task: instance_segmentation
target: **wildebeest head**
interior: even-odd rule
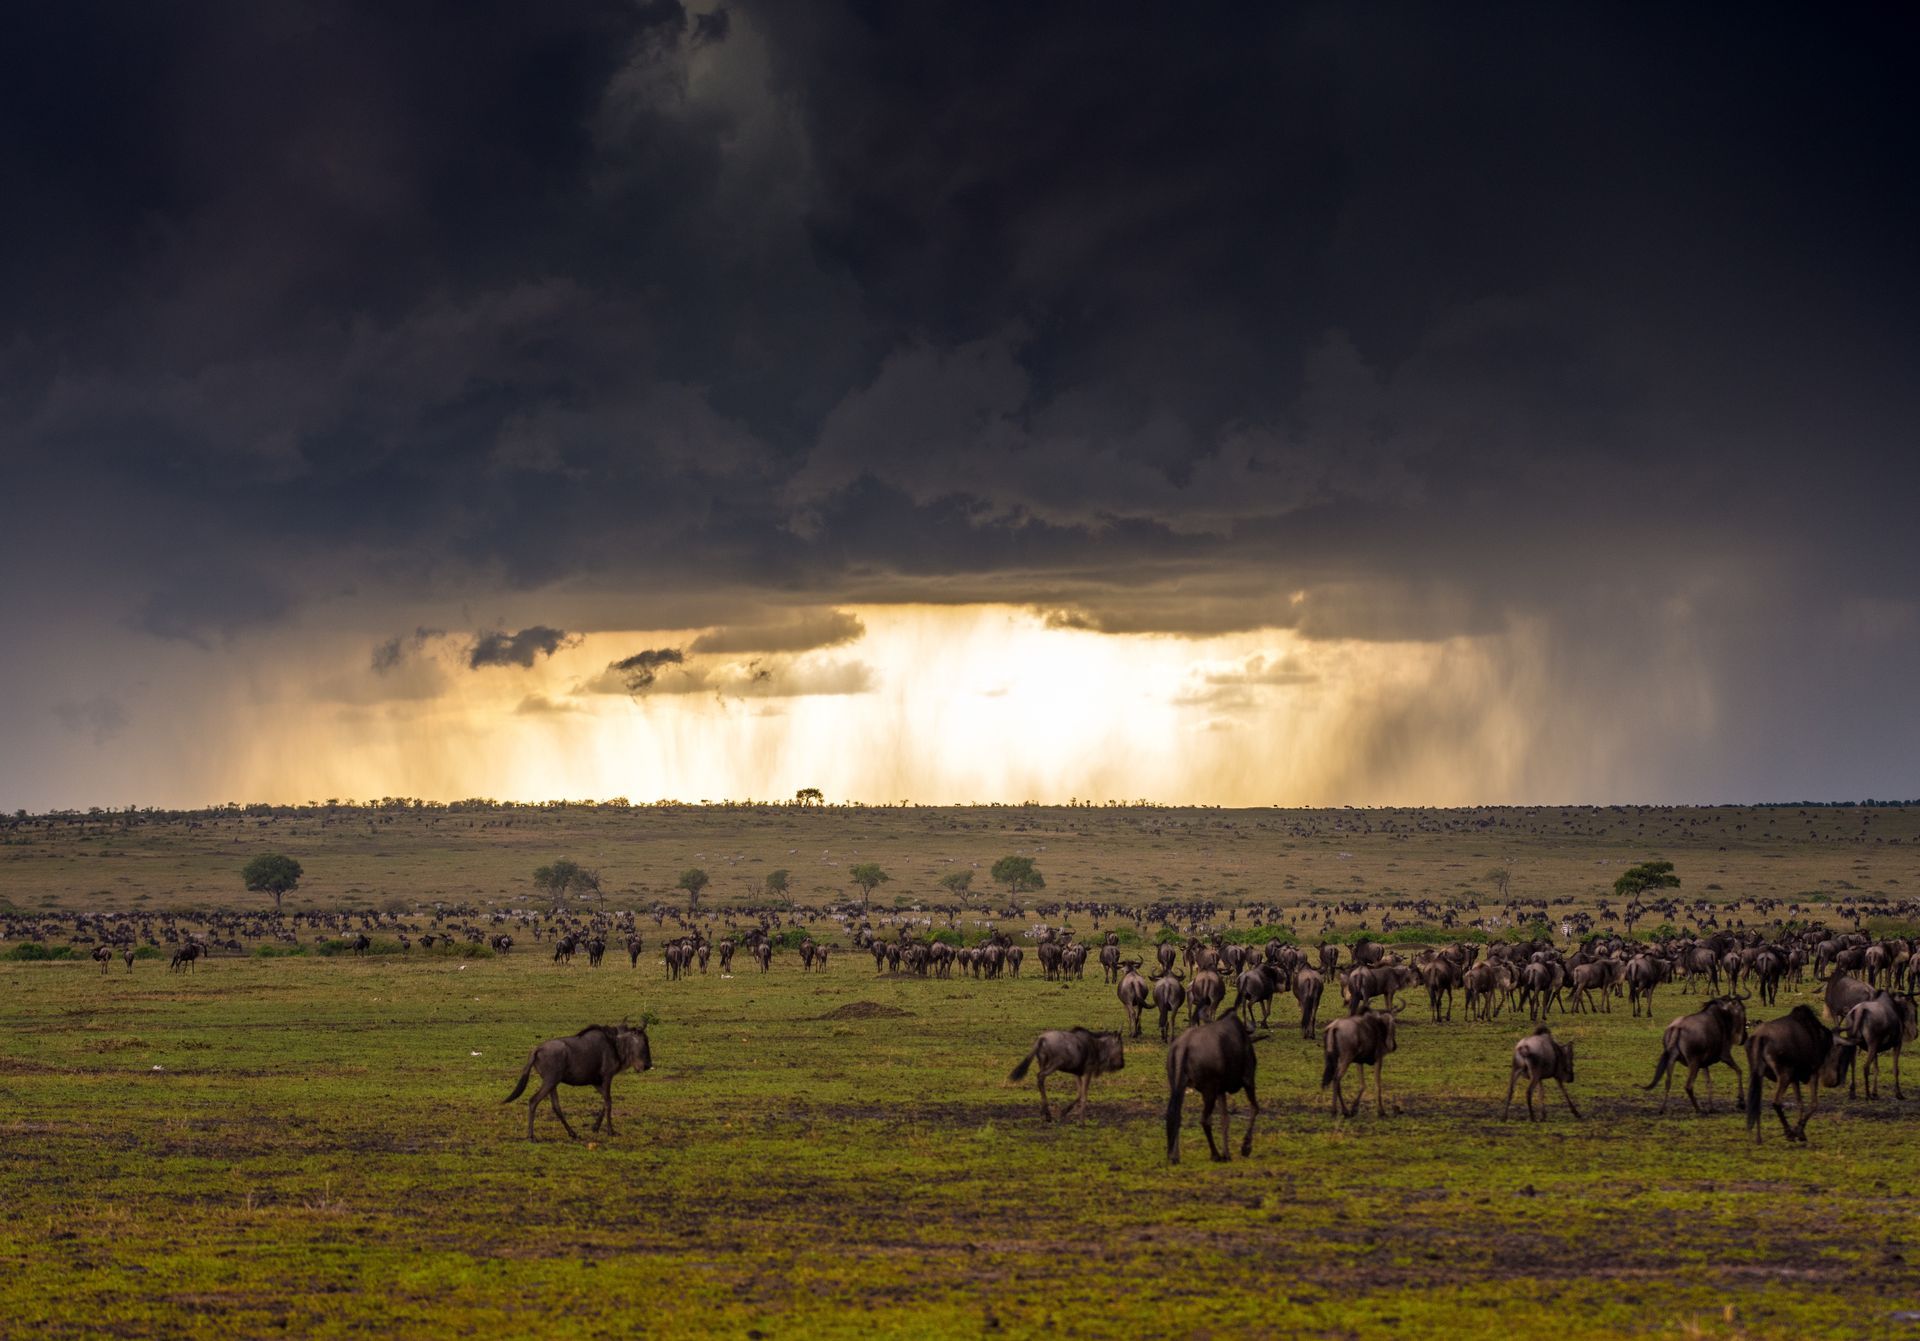
[[[647,1031],[653,1021],[650,1016],[644,1016],[638,1027],[623,1022],[616,1034],[616,1049],[623,1063],[630,1069],[643,1072],[651,1069],[650,1043]]]
[[[1090,1057],[1101,1072],[1112,1072],[1124,1069],[1124,1052],[1121,1034],[1116,1031],[1104,1031],[1094,1035],[1089,1049]]]
[[[1575,1080],[1574,1067],[1574,1052],[1575,1046],[1574,1042],[1560,1043],[1556,1041],[1554,1045],[1555,1063],[1554,1078],[1565,1083],[1571,1083]]]

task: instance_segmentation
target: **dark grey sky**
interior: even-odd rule
[[[143,644],[226,650],[305,620],[371,648],[453,608],[541,633],[751,623],[773,606],[992,599],[1036,606],[1069,626],[1179,634],[1290,626],[1315,638],[1434,639],[1539,628],[1568,695],[1626,689],[1677,641],[1710,674],[1720,726],[1703,757],[1650,774],[1652,791],[1749,796],[1920,787],[1914,667],[1920,263],[1912,10],[1592,6],[628,3],[14,5],[0,20],[0,547],[14,651],[0,650],[14,720],[70,717],[75,741],[124,729],[122,695],[63,699],[68,664],[108,655],[135,676]]]

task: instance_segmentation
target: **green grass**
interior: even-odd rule
[[[1509,1051],[1525,1022],[1431,1024],[1411,1002],[1386,1080],[1399,1114],[1335,1122],[1318,1087],[1318,1049],[1284,1026],[1260,1047],[1263,1112],[1252,1160],[1211,1165],[1190,1103],[1182,1166],[1163,1163],[1161,1045],[1130,1044],[1127,1070],[1097,1082],[1090,1120],[1043,1127],[1032,1087],[1003,1080],[1044,1024],[1115,1025],[1120,1011],[1098,975],[1065,987],[1038,978],[996,982],[877,978],[865,958],[844,954],[818,975],[783,954],[773,969],[668,983],[651,952],[639,968],[555,968],[538,952],[496,958],[216,958],[191,975],[54,963],[0,966],[0,1267],[0,1314],[19,1335],[557,1335],[971,1336],[1000,1332],[1199,1334],[1901,1335],[1889,1313],[1920,1304],[1915,1101],[1823,1106],[1807,1149],[1749,1143],[1721,1084],[1718,1115],[1660,1117],[1636,1086],[1651,1074],[1659,1026],[1685,1003],[1668,990],[1656,1022],[1609,1015],[1553,1018],[1558,1036],[1579,1040],[1579,1124],[1557,1110],[1543,1126],[1498,1120]],[[616,1082],[617,1136],[571,1143],[544,1112],[529,1146],[523,1104],[501,1105],[535,1041],[653,1009],[655,1070]],[[586,1092],[562,1100],[585,1135]]]

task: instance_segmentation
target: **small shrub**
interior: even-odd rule
[[[80,957],[71,946],[47,946],[43,944],[28,942],[13,947],[0,956],[11,962],[37,962],[75,959]]]

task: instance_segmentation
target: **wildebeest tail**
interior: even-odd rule
[[[1018,1062],[1009,1075],[1009,1080],[1017,1082],[1024,1079],[1037,1055],[1037,1047]]]
[[[1321,1088],[1324,1089],[1334,1081],[1338,1067],[1335,1053],[1330,1048],[1325,1051],[1325,1062],[1320,1083]]]
[[[1756,1049],[1750,1049],[1748,1053],[1749,1065],[1749,1075],[1745,1108],[1746,1126],[1750,1129],[1757,1129],[1760,1123],[1762,1092],[1761,1062]]]
[[[1663,1048],[1652,1080],[1642,1088],[1649,1091],[1657,1086],[1669,1070],[1674,1059],[1674,1051],[1670,1048]]]
[[[527,1085],[533,1066],[533,1061],[531,1057],[523,1070],[514,1089],[502,1102],[509,1103],[520,1097]]]

